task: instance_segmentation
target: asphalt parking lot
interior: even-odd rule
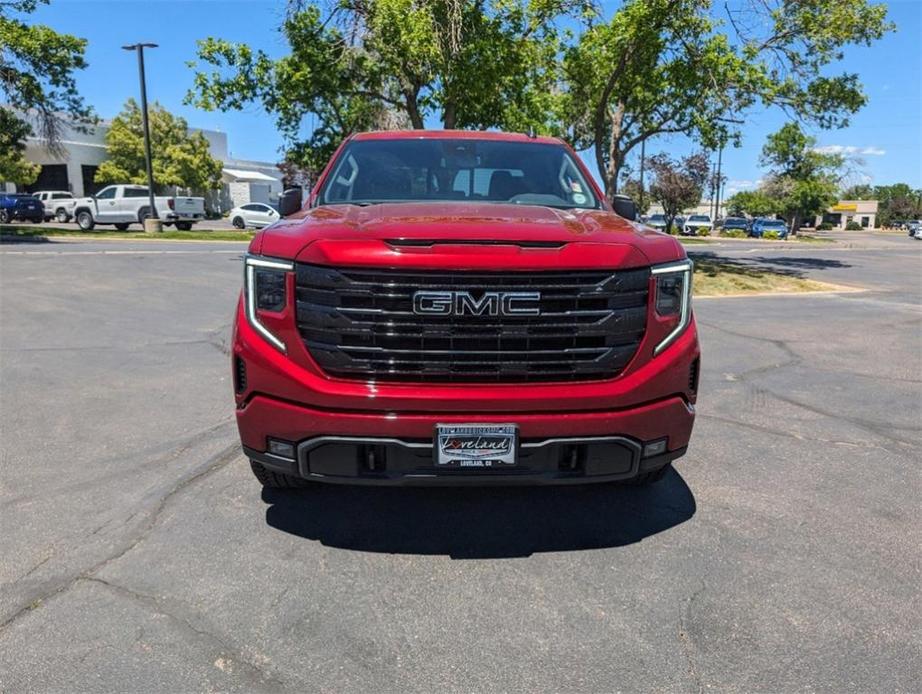
[[[321,487],[298,493],[262,493],[237,447],[227,350],[228,330],[241,276],[241,244],[61,241],[0,244],[0,520],[0,691],[678,691],[918,691],[922,664],[922,531],[919,514],[922,415],[922,243],[903,236],[852,235],[840,245],[773,246],[754,242],[690,247],[692,253],[711,253],[865,290],[861,292],[699,300],[696,305],[704,357],[698,422],[689,453],[663,481],[652,488],[392,489]]]

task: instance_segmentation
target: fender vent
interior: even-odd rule
[[[241,393],[245,391],[247,387],[247,375],[245,362],[240,356],[234,356],[234,385],[236,393]]]
[[[688,385],[689,389],[692,393],[696,393],[698,389],[699,374],[700,368],[700,358],[696,358],[692,363],[689,370],[689,378]]]

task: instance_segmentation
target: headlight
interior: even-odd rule
[[[286,345],[259,321],[258,311],[282,311],[287,304],[287,274],[293,270],[293,263],[247,255],[245,259],[245,297],[246,315],[250,325],[271,344],[282,352],[286,351]]]
[[[676,323],[673,329],[654,349],[654,357],[660,353],[677,339],[690,323],[691,315],[691,291],[693,264],[689,259],[676,263],[653,267],[652,273],[656,281],[656,291],[654,301],[657,314],[666,318],[674,318]]]

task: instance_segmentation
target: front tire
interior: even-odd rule
[[[76,219],[77,223],[81,230],[85,231],[89,231],[93,229],[95,225],[92,215],[90,212],[84,210],[78,213]]]
[[[246,225],[242,217],[236,216],[232,221],[233,226],[237,229],[241,230],[245,229]]]
[[[301,478],[283,474],[272,471],[256,461],[251,460],[250,463],[254,475],[264,488],[283,489],[287,489],[304,488],[310,486],[310,482]]]
[[[117,223],[114,225],[117,230],[122,231],[126,231],[129,227],[129,223]]]
[[[56,211],[55,218],[58,223],[66,223],[70,221],[70,217],[63,208]]]
[[[9,222],[9,213],[5,210],[0,210],[0,224],[5,224]]]

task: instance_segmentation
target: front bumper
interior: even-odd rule
[[[521,415],[470,413],[466,414],[346,412],[323,411],[258,395],[236,412],[245,455],[277,472],[323,482],[358,484],[401,485],[568,484],[624,480],[660,468],[685,453],[694,421],[694,406],[678,396],[623,410],[601,412],[535,413]],[[433,460],[433,436],[437,423],[481,423],[513,422],[519,426],[520,446],[517,468],[501,470],[437,470]],[[293,460],[267,453],[267,437],[294,443],[297,452]],[[654,456],[643,457],[645,444],[666,438],[666,450]]]

